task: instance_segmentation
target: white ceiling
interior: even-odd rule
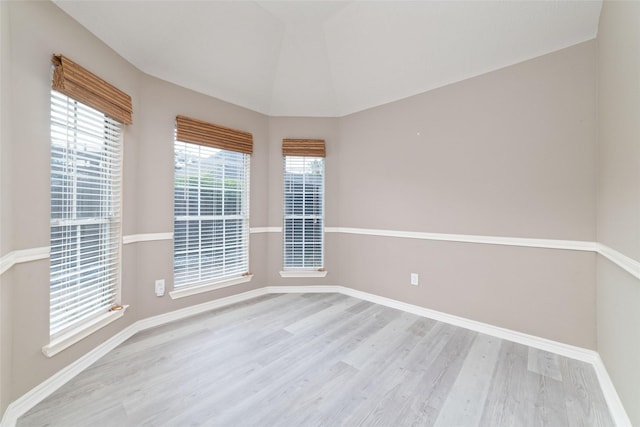
[[[57,5],[139,69],[151,75],[241,106],[273,116],[341,116],[407,97],[564,48],[596,37],[601,1],[578,0],[498,1],[223,1],[76,1],[54,0]]]

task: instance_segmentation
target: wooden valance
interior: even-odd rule
[[[91,107],[124,124],[132,124],[132,101],[130,96],[61,54],[54,54],[52,58],[54,69],[52,83],[52,88],[82,103]]]
[[[179,115],[176,118],[176,139],[179,141],[193,143],[210,147],[250,154],[253,152],[253,138],[251,133],[221,126],[203,121]]]
[[[325,157],[326,153],[325,148],[325,141],[320,139],[283,139],[282,148],[283,156],[294,156],[317,157]]]

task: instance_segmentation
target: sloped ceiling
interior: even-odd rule
[[[596,38],[601,1],[578,0],[574,1],[354,1],[126,1],[54,1],[57,5],[126,59],[145,73],[244,107],[273,116],[341,116],[417,94]]]

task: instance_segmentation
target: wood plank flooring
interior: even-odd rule
[[[614,426],[593,368],[588,364],[339,294],[285,294],[269,295],[141,332],[112,351],[19,419],[18,426],[413,426]]]

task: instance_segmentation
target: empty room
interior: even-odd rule
[[[640,1],[79,1],[2,1],[0,10],[0,426],[632,426],[640,426]]]

